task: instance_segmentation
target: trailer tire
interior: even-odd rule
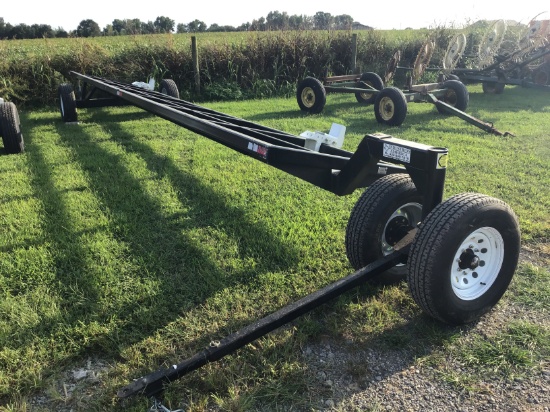
[[[61,117],[64,122],[76,122],[78,119],[75,94],[73,88],[71,84],[61,84],[58,88],[59,106]]]
[[[167,95],[172,97],[179,98],[179,90],[175,82],[171,79],[163,79],[160,84],[159,91],[160,89],[160,93]]]
[[[387,175],[377,180],[365,190],[353,208],[346,229],[345,243],[347,257],[353,268],[357,270],[393,252],[393,247],[408,231],[417,225],[421,218],[423,197],[419,192],[409,176],[402,173]],[[406,267],[404,264],[393,267],[376,278],[376,282],[385,284],[394,283],[404,279],[406,275]]]
[[[466,87],[463,83],[458,80],[446,80],[443,84],[443,88],[446,89],[444,96],[441,100],[451,106],[463,112],[467,109],[469,101],[469,95],[468,91]],[[439,113],[443,114],[447,114],[446,110],[439,108],[437,105],[436,107]]]
[[[362,74],[359,80],[357,87],[362,88],[364,83],[372,87],[377,90],[382,90],[384,87],[384,83],[381,77],[377,74],[373,72],[367,72]],[[360,104],[370,104],[374,103],[377,93],[373,92],[366,91],[362,92],[355,93],[355,97]]]
[[[380,123],[392,126],[398,126],[402,124],[407,114],[407,102],[404,93],[399,89],[395,87],[386,87],[377,94],[374,105],[374,109],[376,120]]]
[[[446,323],[457,325],[474,321],[489,311],[500,299],[505,292],[516,269],[520,248],[520,232],[517,218],[509,206],[502,201],[488,196],[475,193],[462,193],[454,196],[436,206],[422,222],[411,246],[408,261],[408,285],[414,300],[427,314]]]
[[[323,109],[326,103],[326,91],[323,85],[319,80],[312,77],[307,77],[298,84],[298,86],[296,95],[298,104],[301,110],[309,113],[316,114],[322,112]]]
[[[24,152],[24,141],[20,126],[20,118],[15,104],[11,102],[0,103],[0,135],[2,138],[5,152],[9,154],[15,154]]]
[[[549,84],[549,80],[550,76],[549,72],[541,69],[536,71],[533,75],[533,82],[534,84],[543,86],[544,85]]]
[[[485,81],[487,82],[482,82],[482,89],[484,93],[489,94],[502,94],[505,88],[505,83],[489,81]]]

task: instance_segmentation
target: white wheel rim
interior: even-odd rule
[[[63,118],[65,116],[64,105],[63,97],[61,95],[60,98],[60,106]]]
[[[504,242],[502,236],[496,229],[489,227],[482,227],[469,234],[462,242],[456,252],[453,260],[450,278],[453,291],[458,298],[468,301],[476,299],[485,294],[494,283],[497,278],[502,266],[504,258]]]

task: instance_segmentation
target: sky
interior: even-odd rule
[[[32,0],[21,3],[7,0],[0,7],[0,15],[7,24],[47,24],[56,29],[75,30],[82,19],[93,19],[102,29],[116,19],[139,19],[144,22],[153,21],[159,16],[169,17],[177,24],[182,23],[186,24],[197,19],[209,25],[213,24],[237,26],[268,15],[272,11],[285,12],[289,15],[303,15],[312,16],[321,11],[335,16],[345,14],[349,15],[357,22],[379,29],[432,28],[444,26],[460,27],[464,25],[481,19],[494,20],[499,19],[512,20],[527,23],[537,15],[541,18],[550,19],[550,4],[548,0],[509,1],[465,0],[456,2],[437,0],[414,1],[408,0],[396,0],[385,2],[372,2],[321,0],[310,1],[290,0],[279,0],[273,3],[264,1],[244,0],[172,1],[166,0],[159,3],[136,0],[131,3],[113,0],[76,1],[58,0]]]

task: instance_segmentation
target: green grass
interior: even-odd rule
[[[55,107],[20,111],[27,152],[0,158],[0,402],[6,410],[28,410],[35,394],[44,392],[60,406],[69,405],[78,410],[120,410],[115,391],[141,375],[178,362],[245,325],[351,272],[344,250],[345,224],[360,192],[341,198],[133,107],[80,110],[80,125],[64,125]],[[419,362],[444,362],[445,356],[454,357],[481,377],[489,367],[507,373],[509,377],[527,373],[548,355],[548,325],[509,321],[495,336],[473,337],[475,344],[462,352],[459,340],[469,329],[445,327],[423,315],[403,284],[385,288],[364,285],[226,358],[194,372],[167,388],[165,400],[172,409],[186,404],[192,412],[205,410],[208,403],[233,412],[263,407],[272,410],[306,409],[318,401],[309,386],[300,347],[322,335],[394,350],[414,346]],[[547,92],[510,87],[500,96],[482,94],[480,86],[470,86],[470,114],[495,124],[496,129],[514,132],[514,138],[490,135],[458,118],[441,116],[431,104],[410,104],[408,117],[400,128],[385,128],[376,124],[372,107],[359,106],[350,95],[328,95],[324,113],[312,117],[301,114],[294,98],[207,104],[211,108],[295,134],[308,130],[328,131],[333,121],[347,125],[345,148],[353,151],[365,133],[384,132],[405,139],[449,148],[451,154],[444,197],[469,190],[495,196],[510,204],[519,217],[524,245],[545,252],[550,234],[550,168],[550,109]],[[501,305],[517,305],[526,311],[548,313],[549,271],[537,260],[523,263]],[[80,380],[68,398],[62,382],[72,382],[68,372],[99,361],[106,366],[98,384]],[[138,411],[147,409],[149,400],[137,398],[123,402],[124,410]]]

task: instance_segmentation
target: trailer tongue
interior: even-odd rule
[[[344,278],[293,303],[288,305],[265,317],[218,341],[211,342],[209,347],[176,365],[149,374],[136,380],[118,391],[117,396],[123,398],[138,394],[142,394],[148,397],[154,397],[163,391],[166,384],[180,378],[210,362],[216,361],[230,354],[272,331],[351,289],[364,283],[378,274],[406,260],[406,252],[410,246],[413,235],[412,233],[403,240],[393,253]]]
[[[346,229],[345,243],[347,256],[355,272],[245,327],[172,367],[160,369],[136,380],[118,391],[118,397],[125,398],[139,394],[155,397],[162,393],[166,385],[210,362],[216,361],[326,302],[375,277],[385,280],[406,278],[414,300],[429,315],[449,324],[461,324],[474,321],[489,311],[505,293],[517,266],[520,243],[520,233],[517,218],[511,208],[499,199],[475,193],[458,194],[442,201],[448,154],[447,148],[429,146],[380,134],[369,134],[363,137],[354,153],[341,149],[343,134],[336,131],[331,133],[307,132],[297,136],[273,129],[180,100],[174,82],[164,80],[159,92],[136,86],[71,72],[78,85],[78,101],[70,83],[59,86],[59,101],[62,120],[69,122],[77,121],[77,109],[113,105],[132,104],[262,162],[300,178],[337,195],[347,195],[359,188],[367,187],[352,210]],[[155,398],[155,410],[169,411]],[[110,97],[93,97],[98,90],[106,92]]]

